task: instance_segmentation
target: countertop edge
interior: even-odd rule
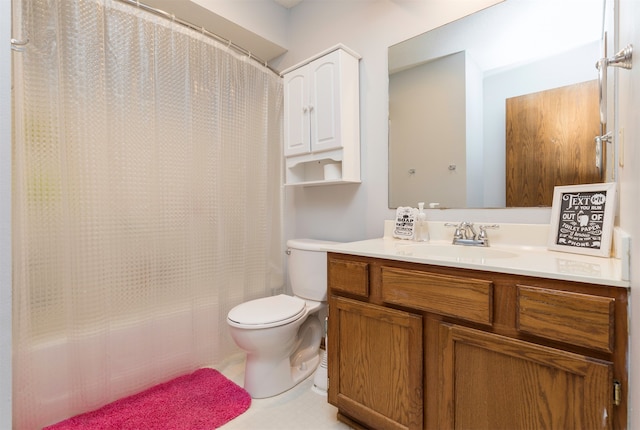
[[[603,271],[611,266],[620,274],[620,259],[588,256],[537,249],[533,250],[520,249],[524,261],[507,260],[503,262],[495,260],[489,264],[470,261],[456,261],[450,258],[433,258],[393,253],[389,251],[389,247],[406,245],[406,241],[386,238],[379,238],[355,242],[323,246],[323,250],[328,252],[414,263],[475,270],[524,276],[584,283],[630,289],[630,282],[609,275],[597,276],[591,274],[563,272],[561,269],[557,269],[559,261],[566,261],[576,266],[585,265],[592,267],[594,271],[603,267]],[[543,258],[547,266],[555,266],[555,271],[542,267],[535,267],[535,258]],[[505,249],[505,247],[494,247],[498,249]],[[381,251],[381,246],[385,251]]]

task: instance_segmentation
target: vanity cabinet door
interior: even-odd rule
[[[328,341],[329,402],[338,407],[342,415],[366,427],[374,429],[423,429],[423,357],[422,316],[336,296],[330,297]]]
[[[439,327],[439,350],[438,375],[443,384],[439,402],[439,429],[563,429],[608,429],[612,427],[612,367],[611,363],[564,351],[460,326],[441,323]]]

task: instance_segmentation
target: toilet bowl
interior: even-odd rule
[[[246,354],[244,387],[253,398],[264,398],[273,396],[289,390],[314,372],[321,360],[320,347],[321,340],[324,335],[323,321],[326,310],[326,252],[321,250],[322,245],[334,242],[305,239],[289,240],[287,246],[289,277],[294,295],[283,294],[253,300],[240,304],[229,311],[227,318],[230,334],[235,342]]]

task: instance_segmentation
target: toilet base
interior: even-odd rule
[[[317,315],[313,314],[306,319],[299,328],[295,337],[285,351],[284,357],[278,358],[282,350],[263,350],[258,354],[248,353],[245,369],[245,380],[244,387],[252,398],[264,398],[274,396],[292,388],[314,372],[321,360],[320,349],[319,350],[322,334],[322,328]]]
[[[261,362],[248,356],[245,367],[245,377],[244,388],[252,397],[258,399],[271,397],[282,393],[292,388],[301,382],[313,373],[319,365],[321,359],[320,352],[297,366],[292,366],[288,358],[276,364],[272,362]]]

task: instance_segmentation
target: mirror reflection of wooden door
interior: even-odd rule
[[[602,182],[601,174],[596,165],[595,137],[600,134],[597,79],[577,84],[506,99],[506,207],[517,207],[552,206],[554,186],[584,184]]]

